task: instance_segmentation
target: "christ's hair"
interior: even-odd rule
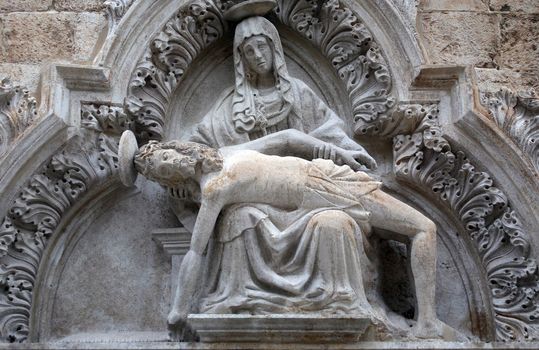
[[[203,173],[213,172],[221,170],[223,165],[223,159],[218,150],[202,144],[191,142],[182,142],[178,141],[160,142],[152,140],[140,148],[138,153],[135,158],[135,165],[138,171],[143,175],[154,179],[156,174],[154,173],[155,167],[153,156],[156,151],[163,150],[172,150],[176,151],[182,160],[192,167],[193,175],[196,167],[200,166]]]

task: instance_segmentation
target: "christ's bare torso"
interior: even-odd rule
[[[216,175],[201,184],[202,197],[208,196],[217,201],[223,206],[236,203],[264,203],[283,208],[296,208],[302,205],[305,188],[308,178],[308,171],[312,164],[306,160],[294,157],[283,157],[266,155],[253,151],[235,151],[225,156],[223,169]]]

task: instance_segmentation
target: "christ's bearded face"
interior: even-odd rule
[[[196,160],[195,160],[188,156],[180,154],[172,149],[161,149],[153,152],[150,160],[153,164],[151,174],[147,174],[153,179],[162,184],[170,187],[174,187],[183,182],[187,179],[192,177],[195,173]]]

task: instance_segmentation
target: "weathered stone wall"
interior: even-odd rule
[[[10,76],[15,84],[26,86],[32,92],[36,91],[41,71],[51,62],[82,63],[92,59],[94,49],[101,33],[106,29],[107,23],[103,6],[103,0],[0,0],[0,77]]]
[[[525,90],[539,87],[539,2],[535,0],[420,0],[418,8],[417,27],[421,40],[432,63],[437,64],[463,64],[476,66],[480,87],[485,90],[496,90],[504,85],[515,90]]]
[[[475,66],[481,88],[485,90],[496,90],[504,85],[515,90],[539,89],[539,1],[532,0],[393,0],[396,6],[411,25],[415,27],[431,63],[436,64],[458,64]],[[100,36],[107,28],[103,0],[0,0],[0,76],[11,76],[14,82],[28,87],[31,92],[36,91],[40,73],[50,62],[66,62],[79,63],[91,60]]]

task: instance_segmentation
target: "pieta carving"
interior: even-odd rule
[[[82,132],[42,166],[22,188],[3,219],[0,229],[0,328],[4,341],[21,342],[27,338],[37,272],[48,241],[72,207],[93,189],[109,181],[117,181],[119,164],[126,166],[118,153],[119,135],[127,129],[134,132],[143,149],[135,158],[136,147],[130,146],[138,170],[168,187],[177,210],[195,216],[200,227],[184,265],[196,271],[203,249],[216,264],[205,282],[204,295],[198,300],[190,290],[195,284],[184,280],[168,318],[176,336],[181,338],[187,312],[238,313],[254,310],[261,313],[297,311],[360,314],[386,326],[385,333],[400,332],[365,296],[359,256],[372,226],[390,225],[395,213],[413,218],[411,237],[423,264],[413,272],[421,306],[411,332],[422,338],[451,330],[436,319],[434,311],[432,265],[423,263],[435,259],[432,247],[435,227],[425,216],[380,191],[378,182],[366,173],[376,162],[354,139],[344,132],[343,122],[305,83],[288,75],[278,34],[272,24],[258,16],[246,20],[237,27],[234,47],[236,78],[233,91],[215,104],[192,133],[190,143],[148,141],[162,139],[169,117],[167,110],[175,91],[193,62],[233,28],[225,19],[225,12],[243,1],[192,0],[179,10],[154,38],[133,73],[124,106],[82,103],[81,117]],[[486,172],[478,171],[462,152],[455,152],[438,122],[438,104],[397,104],[392,94],[392,78],[385,57],[363,21],[340,1],[280,0],[271,17],[303,36],[324,54],[348,93],[356,135],[393,139],[394,172],[400,183],[423,193],[454,216],[475,245],[490,290],[497,340],[537,340],[537,268],[528,236],[505,195]],[[486,100],[497,123],[511,135],[537,166],[535,98],[502,92]],[[35,100],[5,80],[0,118],[0,154],[36,117]],[[304,262],[284,264],[285,257],[276,253],[274,257],[280,264],[260,260],[265,248],[275,245],[299,252],[301,244],[309,245],[316,240],[319,244],[297,255],[317,262],[312,285],[302,284],[301,278],[279,268],[312,266]],[[113,29],[133,1],[106,1]],[[299,291],[295,298],[278,298],[277,288]],[[248,285],[245,295],[229,288],[231,283]],[[334,266],[327,262],[328,254],[342,257]],[[285,202],[302,212],[295,217]],[[216,239],[208,246],[207,236],[213,233]],[[247,268],[254,267],[258,275],[253,278]],[[257,279],[271,286],[260,289]],[[399,226],[395,233],[406,235]],[[220,206],[207,208],[210,202]]]
[[[235,88],[204,117],[191,136],[192,143],[184,144],[173,142],[162,144],[152,141],[141,149],[135,163],[139,172],[184,196],[180,200],[200,203],[190,249],[180,268],[178,289],[168,321],[181,340],[189,329],[186,316],[192,312],[227,314],[242,313],[255,314],[303,312],[335,314],[356,314],[395,329],[382,313],[372,308],[365,295],[359,256],[363,250],[363,236],[369,235],[371,225],[411,242],[411,264],[418,303],[417,322],[413,328],[413,335],[421,338],[440,337],[453,330],[436,318],[434,300],[436,248],[435,225],[417,211],[379,190],[379,184],[365,173],[351,170],[374,168],[376,163],[365,150],[345,133],[342,120],[331,110],[301,81],[289,76],[277,29],[264,17],[250,17],[240,22],[235,29],[234,48]],[[200,285],[205,264],[210,266],[209,275],[214,277],[204,286]],[[212,236],[216,242],[216,250],[203,257]],[[202,289],[202,300],[199,304],[194,295]],[[219,213],[223,218],[217,223]]]

